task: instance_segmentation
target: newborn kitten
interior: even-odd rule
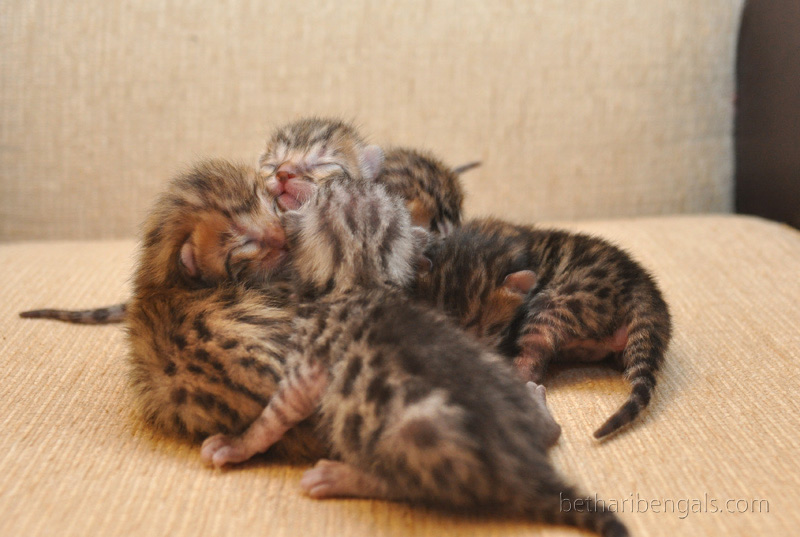
[[[303,476],[301,486],[314,498],[350,496],[404,500],[461,509],[489,508],[505,513],[588,528],[608,536],[627,536],[627,531],[612,512],[600,511],[590,497],[586,512],[561,511],[562,501],[578,499],[577,491],[566,485],[547,460],[547,450],[559,431],[544,403],[543,391],[521,384],[506,361],[460,331],[441,314],[409,300],[403,292],[414,277],[413,264],[423,249],[426,231],[411,226],[407,211],[379,185],[334,183],[324,187],[307,207],[284,214],[284,224],[295,273],[295,291],[301,299],[287,358],[287,374],[264,412],[242,436],[217,435],[204,441],[201,458],[217,466],[243,461],[271,446],[296,424],[319,411],[319,431],[340,461],[321,461]]]
[[[295,309],[285,277],[286,254],[283,231],[261,178],[253,169],[217,160],[201,163],[172,181],[147,218],[128,315],[130,379],[139,409],[148,422],[164,432],[200,438],[219,432],[239,433],[261,414],[285,373],[285,355]],[[323,451],[308,427],[299,429],[280,449],[295,456],[319,456]]]
[[[415,296],[440,308],[486,343],[516,357],[515,365],[524,379],[541,382],[549,362],[576,360],[593,361],[611,357],[622,367],[633,388],[628,401],[593,434],[597,438],[605,437],[630,422],[648,405],[671,333],[671,323],[667,305],[652,277],[624,251],[602,239],[581,234],[511,224],[495,219],[482,219],[468,222],[428,248],[426,254],[432,261],[432,270],[419,276]]]

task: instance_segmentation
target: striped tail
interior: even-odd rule
[[[454,168],[451,170],[457,175],[461,175],[466,172],[475,168],[481,166],[482,162],[480,161],[475,161],[473,162],[467,163]]]
[[[45,309],[26,311],[19,314],[20,318],[41,319],[49,319],[78,324],[109,324],[122,322],[126,319],[127,303],[122,303],[111,306],[87,310],[71,310]]]
[[[605,537],[629,537],[629,532],[613,511],[607,508],[603,502],[595,496],[580,496],[572,487],[565,487],[564,489],[546,500],[535,502],[529,513],[534,520],[555,524],[561,524],[591,531]]]
[[[627,401],[599,428],[594,433],[594,437],[598,439],[604,438],[630,423],[649,405],[656,383],[655,374],[661,366],[670,335],[670,318],[665,303],[663,309],[658,315],[653,315],[652,310],[648,316],[634,316],[634,321],[630,324],[628,341],[622,355],[622,362],[625,368],[625,376],[632,386],[632,391]]]

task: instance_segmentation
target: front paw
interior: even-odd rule
[[[201,458],[205,464],[212,465],[219,468],[227,464],[238,463],[249,459],[252,455],[242,441],[240,437],[233,437],[222,434],[217,434],[205,440],[201,448]]]

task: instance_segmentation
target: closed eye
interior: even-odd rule
[[[271,174],[276,170],[277,166],[277,165],[269,163],[266,163],[261,165],[260,170],[262,173],[267,174]]]
[[[343,166],[341,164],[333,162],[321,162],[323,163],[318,163],[313,166],[313,170],[318,173],[328,174],[343,170]]]
[[[226,273],[230,281],[236,281],[239,275],[249,259],[260,250],[260,246],[256,240],[250,239],[231,249],[226,256],[225,265]]]

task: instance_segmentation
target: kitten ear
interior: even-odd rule
[[[195,278],[199,275],[199,270],[197,266],[193,245],[192,247],[190,240],[187,240],[181,248],[179,258],[180,263],[190,277]]]
[[[418,273],[422,274],[426,274],[431,272],[433,268],[433,264],[431,259],[424,255],[419,255],[417,258],[417,269]]]
[[[368,180],[372,180],[376,178],[380,172],[382,168],[384,160],[384,152],[378,145],[368,145],[362,149],[359,158],[359,163],[363,177]]]
[[[529,270],[523,270],[506,275],[502,287],[518,294],[527,294],[536,284],[537,278],[534,272]]]

